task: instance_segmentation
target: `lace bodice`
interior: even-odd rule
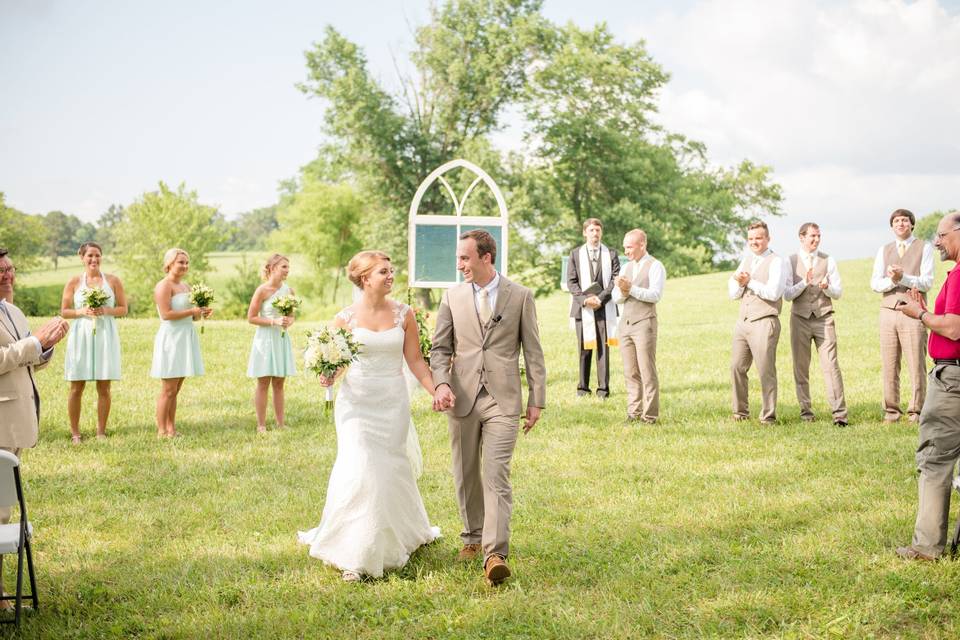
[[[408,306],[394,301],[394,326],[388,329],[377,331],[357,326],[354,310],[350,306],[338,313],[337,317],[344,321],[361,345],[361,349],[357,362],[352,365],[347,375],[348,379],[353,376],[374,377],[402,375],[404,332],[404,323]]]

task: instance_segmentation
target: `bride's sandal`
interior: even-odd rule
[[[342,580],[345,582],[361,582],[361,577],[359,573],[352,571],[346,570],[342,572]]]

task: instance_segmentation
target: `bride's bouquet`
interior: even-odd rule
[[[108,296],[102,288],[87,287],[81,291],[81,295],[84,305],[89,308],[96,309],[105,306],[108,300]],[[95,316],[94,320],[93,335],[96,336],[97,326],[97,320]]]
[[[283,317],[293,316],[299,309],[302,304],[302,300],[292,295],[286,295],[276,298],[270,305],[279,312]],[[281,329],[281,338],[285,336],[285,329]]]
[[[191,303],[201,308],[208,308],[214,300],[214,291],[204,283],[198,283],[191,286],[190,299]],[[200,333],[204,334],[204,329],[203,319],[201,315],[201,326]]]
[[[344,328],[332,329],[325,327],[319,330],[307,332],[307,344],[304,354],[304,363],[306,368],[319,376],[332,377],[340,369],[357,360],[361,346],[355,339],[352,334]],[[326,402],[328,406],[333,400],[333,390],[331,386],[326,388]]]

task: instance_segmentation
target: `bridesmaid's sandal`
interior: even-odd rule
[[[97,432],[96,437],[99,440],[106,440],[107,436],[106,432]]]
[[[81,444],[82,442],[82,436],[79,434],[72,434],[71,437],[72,444],[77,445]]]
[[[258,434],[263,434],[267,432],[267,429],[265,425],[258,425],[256,430]]]

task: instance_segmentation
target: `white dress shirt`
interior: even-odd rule
[[[899,284],[909,288],[916,288],[922,292],[926,292],[932,287],[934,276],[934,269],[933,248],[930,243],[924,242],[919,274],[910,274],[904,273]],[[886,273],[884,257],[884,245],[879,248],[875,260],[871,280],[871,288],[878,293],[884,293],[898,287]],[[904,242],[905,250],[909,249],[913,242],[919,240],[913,235]]]
[[[830,255],[827,260],[826,273],[828,287],[822,291],[830,298],[835,299],[840,299],[842,292],[841,279],[834,258]],[[805,278],[801,278],[795,285],[787,285],[784,291],[784,297],[786,301],[791,301],[797,298],[805,289],[808,285]],[[821,258],[813,254],[809,254],[801,249],[797,255],[802,264],[808,269],[813,268]],[[811,286],[818,286],[820,282],[813,282]]]
[[[732,275],[728,281],[728,292],[731,299],[738,299],[742,297],[746,289],[750,289],[760,298],[770,301],[776,301],[783,296],[789,272],[784,266],[784,260],[778,256],[770,262],[767,283],[761,283],[751,277],[746,286],[742,288]],[[735,273],[746,271],[752,275],[756,269],[772,251],[768,249],[759,255],[748,252],[743,257]]]
[[[25,336],[20,336],[21,339],[29,339],[35,344],[37,353],[40,358],[46,356],[45,351],[44,353],[41,342],[37,337],[30,335],[29,330]],[[0,300],[0,313],[2,313],[15,332],[17,327],[14,323],[12,316],[6,308],[6,303],[4,300]],[[13,333],[14,337],[16,337],[17,333]],[[49,350],[52,356],[52,348]]]
[[[472,283],[475,304],[478,314],[480,307],[480,293],[481,289],[486,290],[492,317],[496,310],[497,295],[500,281],[499,273],[495,272],[494,278],[485,286],[481,287],[475,283]]]
[[[629,294],[624,294],[618,286],[614,286],[612,292],[612,299],[617,304],[623,304],[629,296],[644,302],[656,304],[661,299],[666,276],[665,268],[660,261],[655,259],[650,254],[646,254],[638,261],[631,261],[627,264],[631,266],[631,278],[632,282]],[[641,287],[633,283],[640,270],[647,261],[652,261],[648,274],[648,287]],[[620,273],[623,274],[624,268]]]

